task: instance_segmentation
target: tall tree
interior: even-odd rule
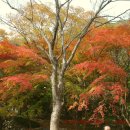
[[[50,7],[45,6],[44,10],[46,13],[46,9],[50,11],[51,9],[51,13],[42,17],[40,26],[38,25],[40,24],[35,23],[35,13],[34,6],[36,2],[30,1],[29,6],[30,4],[30,9],[31,15],[27,15],[27,10],[17,8],[12,5],[9,1],[10,0],[2,0],[6,3],[14,10],[18,12],[22,17],[28,21],[28,23],[24,23],[25,25],[29,24],[29,27],[31,24],[31,29],[38,31],[41,37],[45,42],[45,45],[42,45],[41,42],[35,42],[33,39],[33,42],[28,46],[32,46],[38,49],[41,53],[43,57],[48,56],[46,57],[50,60],[51,66],[51,79],[50,77],[52,88],[52,96],[53,108],[51,116],[50,126],[50,130],[59,130],[59,121],[62,108],[62,107],[64,103],[64,96],[63,98],[64,90],[64,76],[67,69],[71,64],[70,64],[74,57],[80,44],[81,44],[85,36],[94,28],[96,28],[105,24],[113,20],[119,16],[113,17],[112,18],[111,20],[98,22],[99,18],[99,16],[105,7],[114,2],[119,1],[117,0],[102,0],[98,2],[96,1],[94,7],[95,5],[95,12],[89,17],[88,18],[82,25],[78,31],[73,28],[73,25],[78,26],[78,21],[74,24],[72,19],[71,18],[75,19],[76,18],[70,15],[71,10],[70,5],[73,0],[67,0],[63,2],[64,1],[57,0],[53,1],[55,5],[53,9],[48,8]],[[16,29],[17,29],[17,31],[23,35],[26,40],[28,40],[27,39],[26,35],[31,32],[27,32],[24,36],[22,31],[17,28],[17,25],[9,23],[6,21],[2,19],[2,21]],[[68,50],[71,46],[72,48],[72,52],[70,52],[68,56]],[[51,21],[50,21],[48,27],[47,24],[48,24],[47,20],[53,20]],[[56,48],[60,48],[59,49],[57,54]],[[76,17],[80,18],[80,15]],[[69,35],[65,35],[69,32]],[[63,12],[62,14],[62,10],[64,10]],[[122,14],[126,12],[126,11],[122,13]],[[72,46],[70,45],[75,44]],[[97,23],[99,24],[94,24]]]

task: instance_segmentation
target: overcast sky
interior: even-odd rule
[[[130,0],[124,0],[126,1],[115,2],[106,7],[103,12],[105,14],[112,15],[112,16],[114,15],[115,16],[128,9],[130,9]],[[94,2],[96,0],[73,0],[72,4],[70,5],[76,6],[80,6],[84,8],[86,10],[91,10],[93,6],[92,7],[92,3],[89,2],[92,1]],[[1,1],[3,0],[0,0],[0,15],[1,17],[5,17],[6,15],[6,14],[10,13],[14,13],[15,12],[11,10],[6,4]],[[28,0],[9,0],[12,4],[16,6],[21,5],[25,5],[27,1],[30,1]],[[44,3],[46,3],[54,1],[55,0],[40,0]],[[0,28],[4,28],[6,26],[0,25]],[[60,0],[62,1],[64,0]],[[99,1],[101,0],[97,0]]]

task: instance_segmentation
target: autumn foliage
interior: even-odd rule
[[[90,84],[86,88],[82,94],[80,94],[79,98],[79,102],[74,102],[69,108],[69,110],[73,109],[78,108],[79,111],[85,110],[89,110],[89,106],[90,107],[92,102],[90,101],[97,101],[97,105],[98,106],[93,109],[93,113],[89,120],[92,121],[97,124],[102,124],[105,119],[105,115],[109,109],[110,110],[112,111],[113,115],[117,115],[118,111],[115,106],[118,104],[122,105],[126,103],[125,99],[125,95],[128,91],[128,90],[125,86],[126,79],[127,75],[127,73],[124,69],[119,63],[118,65],[117,57],[118,59],[117,52],[120,52],[121,49],[124,49],[127,53],[129,56],[130,42],[130,26],[126,24],[127,25],[120,25],[116,27],[104,27],[93,30],[86,38],[85,36],[85,42],[81,47],[79,51],[78,62],[70,71],[73,76],[75,76],[80,77],[83,82],[88,82],[89,77],[94,77]],[[83,45],[84,50],[81,49]],[[85,48],[85,43],[86,41],[86,46]],[[96,75],[95,77],[93,76]],[[108,106],[109,103],[109,108]]]
[[[42,66],[46,64],[48,62],[44,59],[34,51],[24,46],[17,46],[6,41],[0,43],[0,66],[1,72],[3,76],[0,79],[0,95],[5,97],[7,91],[12,91],[10,90],[16,89],[18,93],[21,92],[27,91],[27,90],[31,91],[32,89],[33,84],[35,84],[41,82],[42,82],[48,79],[48,77],[46,74],[40,73],[39,73],[37,68],[35,67],[40,65]]]
[[[93,114],[90,116],[89,121],[93,121],[94,124],[101,124],[104,122],[106,113],[111,110],[112,114],[116,116],[118,114],[117,110],[115,106],[120,105],[124,105],[126,102],[125,97],[125,93],[127,96],[128,90],[125,85],[126,79],[128,75],[123,66],[119,63],[118,58],[119,58],[117,54],[123,49],[129,57],[130,51],[130,30],[129,25],[125,24],[127,25],[123,25],[108,27],[103,27],[96,29],[92,31],[84,38],[83,42],[80,46],[78,52],[75,57],[72,63],[72,67],[69,67],[69,70],[67,74],[68,78],[70,76],[75,78],[71,80],[76,80],[77,84],[79,81],[81,85],[83,81],[88,85],[80,86],[81,90],[83,87],[82,93],[76,95],[76,94],[71,91],[71,97],[75,101],[69,106],[69,110],[77,109],[79,112],[84,110],[89,111],[94,102],[96,101],[92,110]],[[49,64],[45,58],[40,55],[40,53],[25,46],[17,46],[6,41],[0,43],[0,72],[2,75],[0,79],[0,93],[1,99],[5,99],[8,95],[8,92],[12,91],[14,96],[17,93],[22,93],[26,91],[33,91],[33,86],[41,82],[48,80],[49,75],[46,69],[48,68]],[[71,48],[73,48],[74,42],[68,49],[68,53],[67,57],[71,51]],[[58,53],[59,50],[55,51]]]

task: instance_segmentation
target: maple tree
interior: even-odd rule
[[[117,50],[118,52],[125,49],[124,53],[126,52],[129,57],[130,41],[130,28],[129,24],[121,24],[121,25],[110,27],[103,27],[95,30],[89,34],[86,38],[87,47],[83,47],[87,49],[85,49],[79,50],[80,57],[83,57],[83,60],[78,60],[79,63],[75,65],[74,66],[70,72],[75,76],[77,76],[82,79],[80,80],[83,82],[88,82],[88,77],[91,77],[92,80],[90,80],[88,85],[85,86],[85,88],[84,92],[80,95],[79,100],[79,102],[77,101],[73,103],[74,104],[69,107],[70,110],[75,108],[76,106],[79,111],[82,111],[83,109],[88,110],[91,105],[91,101],[97,100],[98,103],[96,108],[93,108],[93,113],[89,120],[93,120],[93,123],[97,124],[101,124],[104,123],[106,113],[111,109],[112,112],[115,116],[119,114],[119,107],[117,111],[116,107],[118,103],[121,106],[126,106],[125,94],[128,93],[128,89],[126,86],[126,80],[128,75],[124,65],[124,62],[122,66],[121,57],[117,56]],[[117,62],[117,58],[121,59],[119,60],[121,61]],[[122,60],[126,61],[127,57]],[[74,98],[76,97],[71,97]],[[109,103],[109,108],[108,106]]]
[[[41,112],[43,112],[44,107],[37,107],[40,105],[34,100],[38,99],[41,104],[45,104],[45,100],[41,101],[44,98],[46,99],[48,95],[45,94],[48,91],[49,87],[44,89],[44,88],[48,82],[49,72],[47,74],[44,66],[48,64],[48,62],[40,56],[36,50],[31,49],[26,46],[18,46],[14,44],[12,44],[7,41],[2,41],[4,42],[0,42],[0,104],[2,105],[0,109],[0,114],[1,118],[6,117],[8,121],[8,117],[17,116],[22,114],[24,116],[22,117],[30,118],[37,115],[41,114]],[[44,95],[47,95],[45,97],[41,94],[41,89],[42,88]],[[39,96],[35,96],[33,100],[32,98],[35,94]],[[41,88],[39,84],[43,84],[42,87]],[[41,95],[41,99],[38,98]],[[29,105],[30,103],[30,107],[28,107]]]
[[[2,92],[6,91],[5,92],[12,89],[17,85],[21,86],[20,87],[18,90],[19,92],[23,92],[27,90],[31,90],[32,88],[32,84],[36,83],[37,82],[41,82],[48,79],[48,77],[46,74],[38,73],[38,69],[35,70],[33,66],[33,63],[35,66],[41,64],[43,65],[47,63],[47,61],[41,58],[37,53],[30,49],[26,47],[22,46],[18,46],[11,44],[8,42],[1,42],[0,45],[0,68],[2,71],[3,75],[0,80],[1,81],[0,88],[0,95],[7,94]],[[33,70],[30,66],[29,68],[30,64],[33,68]],[[26,71],[26,66],[28,71],[27,73]],[[41,69],[40,67],[39,70]]]

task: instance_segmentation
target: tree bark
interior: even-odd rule
[[[64,86],[63,81],[63,75],[61,73],[60,74],[56,68],[52,74],[51,78],[52,90],[52,96],[53,102],[52,100],[53,105],[52,106],[52,110],[50,124],[50,130],[59,130],[59,124],[61,112],[62,107],[63,103],[63,90]]]
[[[57,103],[53,105],[53,110],[51,116],[50,126],[50,130],[59,130],[59,124],[61,112],[61,103],[57,101]]]

